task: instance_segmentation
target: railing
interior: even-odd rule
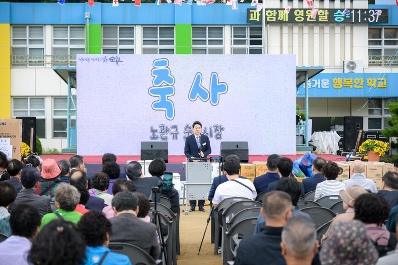
[[[391,66],[398,66],[398,56],[392,55],[388,56],[374,55],[369,55],[368,61],[369,65],[377,65],[386,67]]]
[[[76,58],[75,56],[65,55],[50,55],[38,56],[20,55],[22,56],[16,55],[12,55],[11,58],[11,62],[12,66],[31,66],[38,67],[42,66],[43,67],[48,65],[55,66],[75,66],[76,64]]]

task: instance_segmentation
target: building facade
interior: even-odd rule
[[[309,81],[309,115],[313,120],[313,130],[327,130],[329,124],[344,125],[344,117],[358,116],[363,117],[361,126],[364,130],[377,131],[387,126],[386,120],[389,116],[387,103],[398,99],[398,7],[390,5],[368,5],[367,1],[315,1],[315,7],[318,11],[316,18],[311,18],[311,9],[305,1],[266,1],[264,10],[258,13],[250,3],[238,3],[238,9],[234,10],[229,5],[221,4],[204,5],[144,4],[138,7],[134,3],[122,2],[117,5],[96,3],[92,8],[86,3],[66,4],[46,3],[0,3],[0,118],[36,117],[37,133],[45,148],[66,149],[67,118],[70,114],[72,128],[76,126],[77,91],[72,89],[72,99],[68,104],[68,86],[53,69],[57,67],[75,67],[77,54],[252,54],[254,61],[256,54],[296,54],[297,66],[323,66],[326,70]],[[304,108],[304,89],[302,85],[297,90],[297,104]],[[259,82],[266,82],[267,77],[263,77]],[[259,72],[261,78],[261,69],[252,69]],[[67,112],[69,103],[72,111]],[[290,12],[284,10],[289,6]]]

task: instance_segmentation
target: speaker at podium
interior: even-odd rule
[[[141,142],[141,160],[152,160],[156,158],[162,158],[167,164],[168,162],[168,142],[158,141],[150,141],[146,142]]]
[[[233,141],[222,141],[220,145],[220,149],[221,155],[224,161],[227,156],[232,154],[237,155],[242,163],[248,163],[249,159],[248,160],[249,157],[248,142],[242,141],[243,142]]]

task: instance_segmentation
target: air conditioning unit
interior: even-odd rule
[[[363,61],[361,60],[347,60],[343,61],[343,72],[346,73],[363,73],[363,69],[364,69],[363,65]]]

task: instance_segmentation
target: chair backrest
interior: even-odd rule
[[[235,203],[226,208],[225,209],[222,214],[222,222],[223,226],[228,222],[239,212],[245,209],[248,209],[254,207],[262,207],[262,205],[260,202],[249,200],[243,200],[241,201],[235,202]]]
[[[263,202],[263,199],[266,194],[266,191],[262,191],[264,192],[259,193],[256,198],[256,201],[261,202]]]
[[[164,196],[160,196],[160,198],[159,203],[160,203],[171,209],[171,204],[170,199]]]
[[[240,221],[240,222],[235,223],[230,229],[230,230],[226,232],[226,241],[228,241],[228,246],[230,247],[226,250],[227,252],[228,253],[223,253],[223,257],[227,262],[233,259],[232,258],[232,257],[236,257],[236,251],[239,244],[240,240],[253,235],[254,229],[256,225],[257,221],[257,217],[252,217]]]
[[[311,191],[305,194],[304,196],[304,200],[309,201],[314,201],[315,191],[316,190],[312,191]]]
[[[170,207],[167,206],[159,202],[156,206],[158,211],[160,212],[167,217],[169,217],[173,219],[173,222],[175,217],[176,219],[176,217],[170,208]],[[151,208],[154,209],[154,202],[151,202]]]
[[[318,207],[309,207],[307,208],[301,209],[302,212],[306,213],[310,216],[312,220],[315,225],[315,229],[317,229],[319,228],[326,223],[333,219],[336,215],[336,214],[329,209],[328,208]]]
[[[137,265],[156,265],[156,263],[150,255],[142,249],[137,246],[130,244],[118,242],[109,242],[109,247],[112,252],[116,252],[128,256],[132,264]]]
[[[217,206],[217,210],[220,211],[222,209],[224,209],[235,203],[236,202],[245,200],[244,201],[250,200],[249,199],[242,197],[232,197],[230,198],[224,199],[224,200],[220,202]]]
[[[314,201],[320,205],[320,206],[325,208],[329,208],[336,203],[342,200],[340,196],[338,195],[329,195],[331,196],[326,196],[321,198],[316,201]]]
[[[8,238],[6,235],[2,234],[0,234],[0,242],[2,242]]]
[[[329,208],[337,215],[343,213],[345,213],[345,211],[343,207],[343,201],[339,201],[337,202]]]
[[[316,230],[317,234],[317,238],[320,243],[321,241],[322,236],[326,233],[329,228],[331,223],[332,223],[332,220],[328,222],[323,225]]]
[[[232,226],[241,221],[245,219],[252,218],[258,218],[258,215],[259,217],[261,207],[250,207],[252,208],[244,209],[242,210],[237,213],[227,222],[226,223],[225,231],[228,231]]]
[[[303,200],[300,199],[297,204],[297,207],[300,209],[311,207],[319,207],[321,206],[317,203],[313,201],[309,201]]]

